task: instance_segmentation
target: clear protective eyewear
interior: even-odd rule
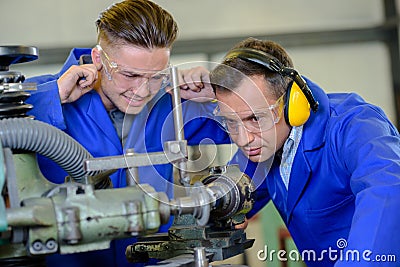
[[[274,127],[275,124],[279,122],[284,108],[284,95],[282,95],[275,103],[264,110],[251,110],[240,112],[226,112],[222,113],[218,107],[214,110],[214,115],[217,120],[223,127],[225,131],[232,135],[239,135],[239,128],[242,127],[248,132],[253,133],[259,133],[267,131]]]
[[[161,71],[147,71],[118,65],[117,63],[111,60],[106,52],[102,48],[100,45],[96,45],[96,47],[101,53],[101,61],[105,69],[108,80],[113,81],[115,85],[119,88],[124,88],[128,89],[134,87],[139,87],[146,83],[150,91],[156,91],[168,84],[170,75],[169,68]]]

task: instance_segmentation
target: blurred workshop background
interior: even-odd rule
[[[392,121],[399,127],[400,107],[400,93],[399,0],[338,0],[332,1],[310,0],[183,0],[154,0],[173,14],[179,25],[180,30],[178,39],[172,51],[171,63],[184,67],[202,64],[207,67],[212,67],[214,62],[220,61],[226,51],[235,43],[250,36],[262,39],[269,39],[280,43],[288,50],[298,71],[318,83],[328,92],[356,92],[363,96],[366,100],[382,107]],[[27,77],[41,74],[58,72],[72,47],[93,47],[96,43],[95,23],[98,13],[114,2],[110,0],[29,0],[0,0],[0,45],[19,45],[36,46],[39,50],[39,60],[29,63],[12,65],[12,69],[20,71]],[[301,262],[284,262],[274,259],[261,260],[267,246],[269,251],[279,249],[292,250],[294,246],[273,206],[269,204],[250,224],[247,231],[249,238],[256,238],[256,243],[247,253],[233,260],[237,263],[244,263],[254,267],[303,266]]]

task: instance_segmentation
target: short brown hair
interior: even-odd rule
[[[211,83],[214,89],[215,90],[234,91],[245,76],[263,75],[265,79],[271,86],[273,91],[271,93],[278,98],[285,92],[291,79],[282,77],[279,73],[269,70],[265,67],[259,64],[251,62],[238,58],[224,58],[223,62],[210,72],[210,77]],[[254,38],[247,38],[233,47],[228,53],[234,49],[243,48],[250,48],[264,52],[279,60],[282,65],[286,67],[293,68],[293,62],[283,47],[276,42],[259,40]]]
[[[171,14],[158,5],[150,1],[144,0],[126,0],[112,5],[102,12],[96,22],[98,34],[98,42],[101,40],[110,44],[120,45],[131,44],[136,46],[150,49],[153,48],[167,48],[171,47],[177,36],[178,28],[176,23]]]

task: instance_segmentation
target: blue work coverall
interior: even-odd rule
[[[302,137],[293,162],[288,190],[285,187],[279,171],[280,159],[277,155],[272,161],[256,164],[249,161],[241,152],[233,158],[232,163],[240,163],[241,169],[249,174],[255,171],[259,174],[254,176],[259,185],[256,206],[247,216],[251,217],[271,199],[283,219],[296,245],[308,266],[326,267],[331,266],[400,266],[400,139],[398,130],[393,126],[380,108],[367,103],[359,96],[353,93],[325,94],[319,86],[307,79],[309,86],[320,105],[317,113],[312,113],[309,119],[304,126]],[[285,257],[290,260],[288,250]],[[292,254],[292,260],[297,254]],[[266,177],[265,181],[259,177]]]
[[[61,105],[58,92],[57,79],[72,65],[77,65],[81,55],[91,53],[90,49],[75,49],[71,51],[70,55],[59,74],[53,75],[45,75],[28,79],[27,82],[34,82],[38,83],[38,89],[26,102],[35,105],[30,113],[38,120],[48,123],[64,131],[75,139],[95,157],[121,155],[129,148],[133,148],[135,153],[162,152],[164,141],[175,140],[174,125],[172,111],[172,99],[170,95],[161,90],[134,119],[124,146],[122,144],[98,93],[93,90],[85,94],[75,102]],[[213,143],[219,144],[230,143],[229,136],[217,126],[216,122],[210,118],[216,103],[199,103],[191,101],[183,101],[182,106],[185,138],[189,145]],[[134,239],[125,239],[111,242],[111,249],[68,255],[54,255],[47,257],[48,266],[97,266],[133,266],[127,263],[125,256],[125,248],[134,242]],[[139,167],[139,174],[140,182],[149,184],[159,192],[166,192],[171,199],[173,195],[173,166],[168,164],[143,167]],[[67,175],[57,164],[39,155],[38,160],[42,172],[46,178],[55,183],[62,183]],[[115,188],[126,186],[125,170],[120,169],[110,176]],[[165,225],[159,231],[165,231],[169,225]]]

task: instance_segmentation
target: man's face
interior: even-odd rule
[[[101,74],[101,87],[99,91],[104,104],[108,110],[116,108],[125,113],[130,114],[138,114],[143,108],[154,96],[159,90],[167,78],[166,69],[168,65],[170,52],[168,48],[157,48],[149,49],[126,45],[112,49],[108,48],[96,47],[102,65]]]
[[[249,159],[254,162],[262,162],[267,160],[273,156],[276,151],[282,147],[289,134],[290,129],[283,118],[283,97],[278,100],[269,92],[267,84],[263,76],[257,75],[243,79],[234,91],[217,91],[218,106],[220,110],[220,114],[229,132],[232,139]]]

